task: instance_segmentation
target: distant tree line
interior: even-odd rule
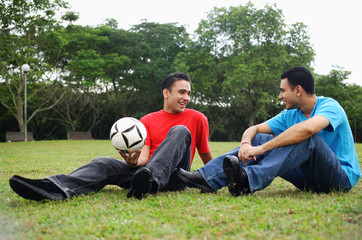
[[[283,108],[278,99],[280,76],[283,71],[295,65],[302,65],[311,68],[315,55],[306,26],[302,23],[286,24],[281,10],[272,5],[257,10],[250,2],[244,6],[225,8],[214,8],[200,24],[197,30],[191,35],[187,33],[185,27],[172,23],[163,24],[144,21],[128,30],[119,29],[115,19],[107,19],[105,23],[97,26],[79,26],[72,23],[79,18],[76,13],[69,11],[58,20],[55,13],[68,9],[67,3],[61,0],[27,1],[17,1],[1,0],[0,50],[0,141],[5,141],[5,131],[24,131],[24,92],[25,82],[21,67],[26,62],[32,70],[27,74],[28,131],[32,131],[36,140],[65,139],[68,131],[89,131],[96,140],[108,138],[111,125],[119,118],[129,116],[139,118],[150,112],[160,110],[163,106],[160,85],[163,78],[168,74],[178,71],[187,72],[192,77],[192,100],[189,107],[203,112],[209,119],[211,140],[220,141],[240,140],[242,132],[250,125],[262,122],[280,112]],[[329,96],[339,101],[349,116],[350,124],[357,140],[362,139],[362,128],[358,123],[362,121],[361,86],[344,84],[350,73],[336,66],[327,76],[315,74],[317,95]]]

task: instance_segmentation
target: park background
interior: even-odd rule
[[[98,156],[120,157],[108,139],[109,130],[114,121],[123,116],[140,117],[149,112],[163,108],[159,85],[164,76],[174,71],[186,71],[192,78],[192,102],[189,107],[203,111],[210,121],[211,147],[213,155],[217,156],[239,145],[241,133],[251,124],[261,122],[283,110],[277,98],[281,72],[295,65],[303,65],[311,68],[316,78],[317,94],[332,97],[338,100],[347,112],[352,130],[357,141],[361,142],[361,86],[349,82],[350,71],[336,65],[325,75],[313,68],[316,54],[307,25],[300,23],[287,23],[280,9],[276,6],[255,7],[252,3],[212,9],[193,32],[186,31],[186,27],[179,24],[143,20],[128,29],[119,28],[117,20],[110,18],[93,26],[77,25],[78,14],[67,8],[63,1],[16,1],[0,0],[0,101],[0,141],[5,141],[5,131],[24,131],[23,113],[25,77],[19,68],[26,63],[32,69],[27,73],[28,100],[28,129],[34,133],[34,139],[43,141],[0,143],[0,239],[361,239],[361,182],[348,193],[317,194],[299,191],[289,183],[278,178],[266,189],[251,195],[233,198],[225,187],[216,194],[202,194],[196,189],[189,188],[181,192],[161,192],[141,200],[126,198],[127,190],[114,186],[107,186],[99,192],[60,201],[29,201],[18,196],[10,188],[8,179],[15,174],[31,178],[41,178],[60,173],[67,174]],[[89,131],[96,140],[65,141],[68,131]],[[196,155],[192,171],[202,166],[202,160]],[[356,143],[357,158],[362,159],[362,144]],[[187,17],[188,12],[174,12]],[[355,51],[347,54],[355,55]]]
[[[251,1],[243,5],[211,8],[193,32],[188,32],[185,26],[174,22],[166,23],[150,22],[145,19],[127,29],[119,28],[115,18],[107,18],[97,25],[76,25],[79,15],[65,1],[13,1],[1,0],[0,65],[0,141],[5,141],[6,132],[15,131],[24,132],[24,99],[25,75],[21,70],[22,64],[28,64],[31,69],[26,75],[27,83],[27,130],[32,132],[35,140],[67,139],[67,133],[71,131],[89,132],[94,139],[108,139],[110,126],[119,118],[129,116],[139,118],[148,113],[162,108],[160,83],[167,74],[179,71],[187,72],[192,77],[192,98],[189,107],[203,112],[208,118],[210,125],[210,141],[238,141],[242,133],[248,126],[262,122],[280,112],[283,108],[278,99],[280,74],[287,69],[296,65],[308,66],[313,72],[316,80],[316,94],[338,100],[349,117],[350,124],[356,143],[361,141],[362,127],[358,123],[362,121],[361,86],[347,81],[352,72],[340,66],[333,66],[327,74],[320,74],[314,70],[315,53],[308,28],[303,22],[287,23],[282,11],[274,3],[257,9]]]

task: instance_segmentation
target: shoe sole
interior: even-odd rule
[[[234,158],[226,157],[225,157],[223,161],[223,168],[224,172],[228,179],[230,183],[228,187],[229,188],[229,192],[234,196],[240,196],[241,194],[239,190],[238,189],[238,185],[237,180],[240,179],[240,172],[239,167],[240,169],[239,160],[237,159],[235,160]]]
[[[150,169],[144,168],[139,170],[138,170],[133,177],[131,186],[132,190],[131,189],[127,195],[128,199],[132,196],[134,196],[140,200],[143,196],[151,191],[152,183],[153,182]]]
[[[63,200],[63,198],[58,198],[39,188],[35,187],[20,179],[15,175],[15,176],[11,177],[9,181],[9,183],[14,192],[16,193],[23,198],[32,200],[39,201],[46,199],[57,201],[55,200]]]

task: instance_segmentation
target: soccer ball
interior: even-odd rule
[[[130,117],[125,117],[116,121],[111,128],[110,133],[110,137],[112,145],[117,149],[127,153],[131,150],[134,152],[143,147],[147,137],[147,132],[145,126],[138,120],[134,118]]]

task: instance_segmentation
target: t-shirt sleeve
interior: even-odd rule
[[[330,131],[334,131],[343,121],[343,117],[345,114],[343,108],[336,101],[332,100],[330,101],[326,101],[323,103],[321,105],[317,110],[314,116],[318,115],[326,117],[329,120],[330,124],[327,128],[326,130]]]
[[[142,122],[146,129],[147,133],[147,137],[145,142],[145,146],[146,145],[151,147],[151,137],[149,129],[150,129],[149,121],[149,117],[147,115],[143,117],[139,120]]]
[[[207,117],[202,114],[201,113],[200,122],[198,128],[198,132],[199,140],[196,144],[196,146],[198,150],[199,153],[205,153],[210,152],[209,141],[209,127]]]
[[[286,113],[287,115],[287,110],[283,110],[283,111],[274,117],[266,121],[266,122],[276,136],[280,134],[288,128],[287,124]]]

